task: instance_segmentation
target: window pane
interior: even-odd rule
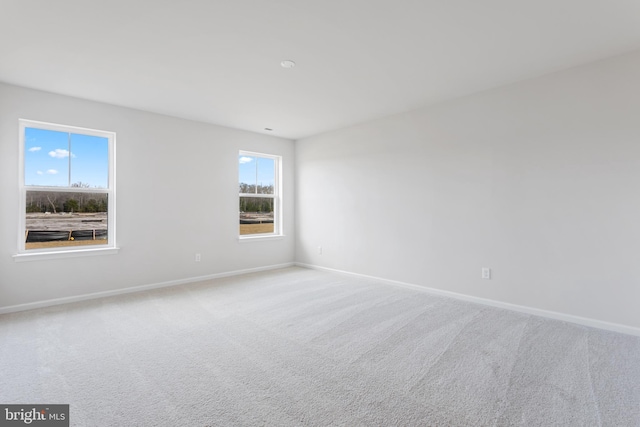
[[[271,158],[243,155],[239,155],[239,192],[247,194],[275,194],[275,160]]]
[[[108,223],[107,218],[108,195],[104,193],[84,193],[57,191],[53,192],[41,191],[26,191],[26,216],[25,249],[35,249],[103,244],[107,244]]]
[[[89,188],[108,188],[109,153],[108,138],[103,137],[75,134],[71,134],[71,167],[70,184],[72,187]]]
[[[270,233],[274,233],[274,199],[270,198],[240,197],[239,208],[239,223],[240,235],[253,234]]]
[[[26,128],[24,137],[25,139],[25,185],[30,186],[69,186],[69,134],[65,132],[46,130],[34,128]]]
[[[255,157],[248,156],[244,155],[239,155],[239,193],[256,193],[257,167],[257,162]]]
[[[262,194],[274,194],[275,174],[275,161],[274,159],[258,157],[257,160],[258,165],[257,170],[257,193]]]

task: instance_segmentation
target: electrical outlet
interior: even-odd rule
[[[481,271],[481,275],[482,279],[491,279],[491,269],[489,268],[483,267]]]
[[[196,253],[195,256],[195,262],[200,262],[201,260],[201,255],[200,253]]]

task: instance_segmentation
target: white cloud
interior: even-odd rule
[[[47,169],[47,174],[51,174],[54,175],[58,173],[58,171],[54,169],[49,169],[48,171]]]
[[[48,153],[51,157],[56,158],[60,158],[58,159],[69,157],[70,154],[68,150],[61,149],[57,149],[53,151],[51,151]],[[76,156],[71,153],[71,157],[75,157]]]
[[[254,160],[253,159],[252,157],[244,157],[244,156],[239,158],[239,163],[242,164],[248,163]]]
[[[30,152],[35,152],[40,151],[42,147],[32,147],[27,150]]]
[[[38,175],[43,175],[43,172],[39,170],[37,172]]]

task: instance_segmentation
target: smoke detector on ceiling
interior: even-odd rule
[[[295,67],[295,62],[290,60],[284,60],[281,62],[281,66],[284,68],[288,68],[289,69]]]

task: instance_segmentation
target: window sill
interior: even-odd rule
[[[280,240],[284,239],[285,235],[280,234],[278,235],[252,235],[242,236],[238,237],[239,244],[240,243],[244,243],[262,241],[276,240]]]
[[[70,258],[90,256],[110,255],[119,253],[119,248],[109,247],[107,248],[84,249],[80,250],[70,250],[50,252],[46,252],[22,253],[13,255],[14,262],[19,262],[36,261],[53,259]]]

